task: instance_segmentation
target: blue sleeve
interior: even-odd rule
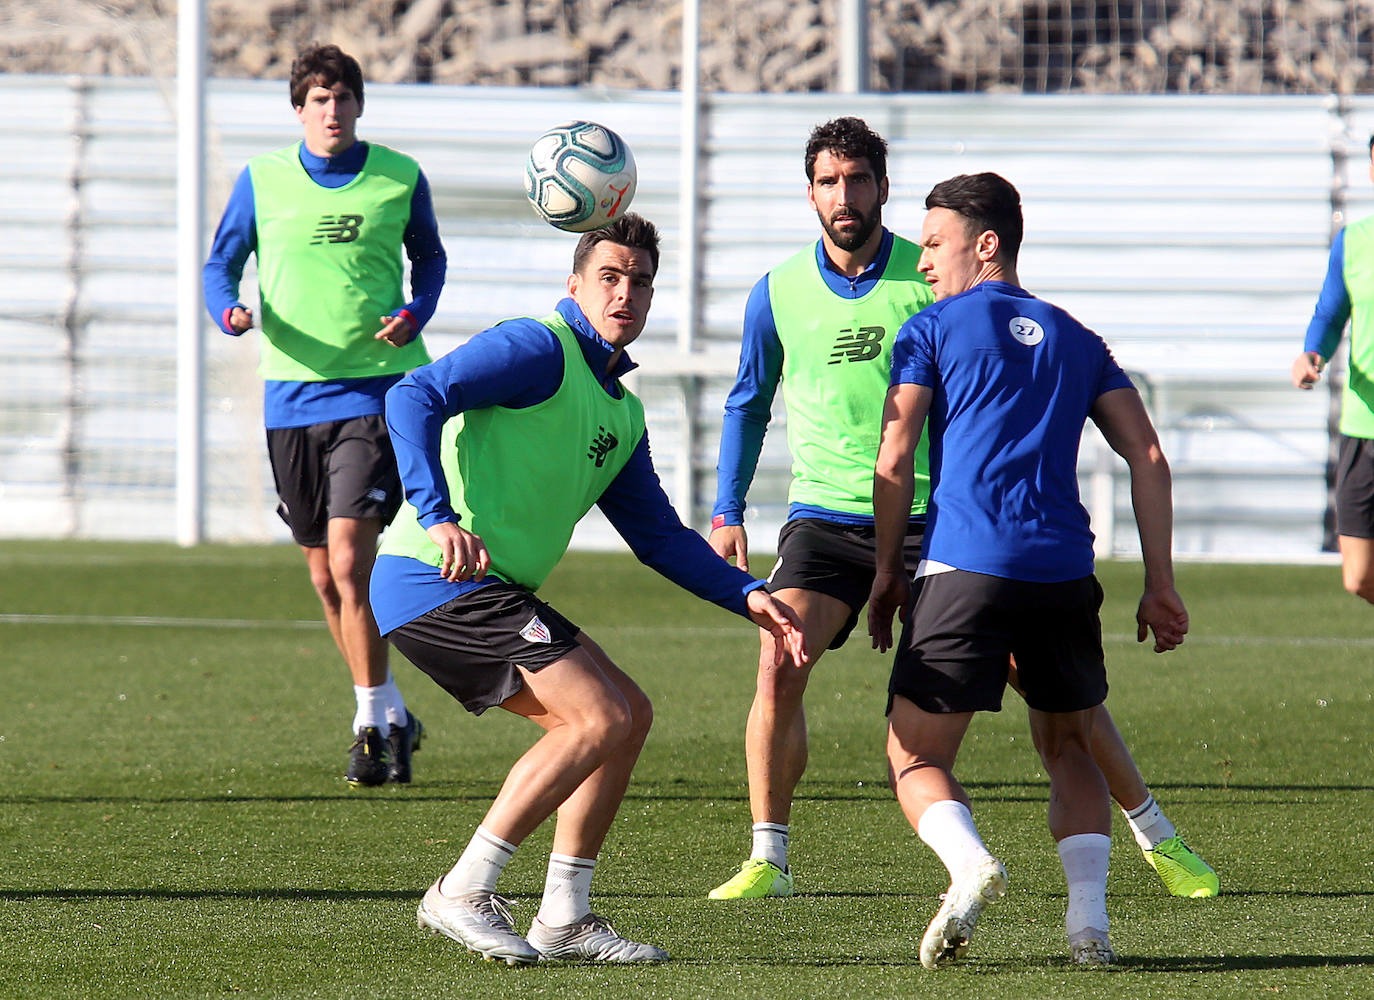
[[[934,387],[938,376],[935,363],[932,334],[937,321],[930,307],[904,321],[894,340],[890,365],[890,385],[913,384]]]
[[[726,400],[717,467],[717,494],[712,517],[722,517],[724,524],[741,525],[746,495],[755,474],[783,365],[783,348],[776,329],[766,275],[755,284],[746,303],[739,367],[735,384]]]
[[[256,249],[255,204],[250,171],[245,167],[237,179],[215,234],[208,257],[203,269],[203,289],[206,306],[211,316],[222,331],[234,336],[238,335],[226,322],[228,311],[245,305],[238,299],[240,281],[247,259]]]
[[[443,423],[461,412],[495,406],[522,408],[550,399],[562,381],[564,360],[558,336],[535,320],[520,319],[504,322],[481,333],[438,360],[413,370],[388,391],[386,398],[386,420],[407,500],[417,509],[419,523],[427,528],[444,521],[457,521],[438,452]]]
[[[1345,230],[1343,228],[1333,241],[1330,253],[1327,272],[1314,312],[1305,336],[1303,352],[1315,352],[1327,361],[1334,353],[1351,312],[1351,301],[1345,284],[1343,263]]]
[[[439,234],[429,183],[422,170],[418,175],[411,202],[410,220],[403,237],[404,246],[411,264],[411,289],[413,298],[404,308],[415,324],[417,335],[432,318],[445,281],[447,260]]]
[[[641,562],[691,593],[747,618],[746,593],[762,586],[763,582],[731,566],[720,557],[699,534],[682,524],[664,491],[653,466],[646,432],[625,466],[598,500],[598,506]]]

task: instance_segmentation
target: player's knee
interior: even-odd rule
[[[1351,594],[1362,599],[1374,605],[1374,573],[1368,572],[1345,572],[1343,579],[1345,589]]]

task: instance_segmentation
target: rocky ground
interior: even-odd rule
[[[1370,90],[1374,5],[1331,0],[974,0],[870,0],[873,89],[882,90],[1089,92],[1352,93]],[[658,0],[209,0],[210,46],[215,76],[283,78],[297,47],[310,40],[333,40],[360,58],[371,81],[463,84],[570,85],[671,89],[679,86],[681,7]],[[0,0],[0,72],[170,76],[175,70],[176,0]],[[721,92],[816,91],[833,86],[836,76],[837,0],[716,0],[703,4],[701,66],[705,87]]]

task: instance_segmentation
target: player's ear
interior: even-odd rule
[[[884,176],[879,183],[879,205],[885,205],[888,200],[890,187],[888,178]]]
[[[569,296],[575,299],[580,285],[580,276],[575,272],[568,276],[566,283],[566,288]]]
[[[976,252],[980,261],[990,261],[996,258],[1000,249],[1000,238],[994,230],[986,230],[976,239]]]

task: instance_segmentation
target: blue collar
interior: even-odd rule
[[[319,156],[310,152],[303,141],[298,144],[298,154],[300,162],[310,175],[346,175],[351,178],[362,170],[366,161],[369,147],[367,143],[359,141],[341,153],[333,156]]]
[[[584,360],[601,383],[606,384],[620,378],[639,366],[629,358],[628,353],[622,353],[613,371],[607,371],[607,366],[615,349],[598,334],[575,301],[568,296],[558,302],[556,310],[569,324],[577,336]]]
[[[868,282],[875,281],[882,276],[890,257],[893,245],[893,234],[883,226],[882,231],[883,236],[877,253],[868,267],[858,275],[852,278],[842,273],[828,257],[823,240],[817,240],[816,251],[817,263],[823,272],[827,271],[841,280],[855,286]]]

